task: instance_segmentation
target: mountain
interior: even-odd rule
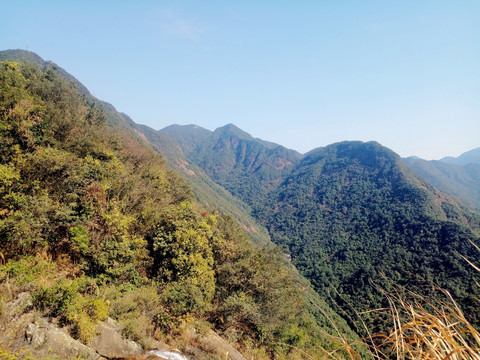
[[[190,125],[184,125],[184,126],[173,124],[161,130],[160,133],[164,133],[168,135],[172,138],[176,140],[186,154],[188,154],[195,150],[200,144],[206,140],[211,136],[212,132],[208,130],[192,124]]]
[[[205,139],[205,135],[209,136],[212,132],[194,125],[188,125],[184,127],[176,125],[172,125],[164,131],[157,131],[147,126],[135,124],[132,120],[130,124],[136,133],[149,142],[152,147],[166,159],[170,167],[182,174],[192,187],[193,193],[198,202],[210,210],[232,215],[253,241],[261,246],[265,246],[271,243],[266,229],[251,217],[251,207],[233,195],[220,185],[216,183],[199,167],[188,160],[181,145],[182,143],[184,148],[190,149],[198,140],[200,144]],[[170,133],[180,139],[179,142],[168,134]],[[192,139],[197,135],[200,140]]]
[[[248,356],[259,359],[290,358],[305,359],[329,352],[344,353],[333,334],[350,343],[359,339],[339,316],[314,292],[309,284],[272,244],[253,244],[232,216],[206,208],[196,201],[189,185],[157,151],[167,148],[172,161],[184,162],[181,148],[171,137],[136,124],[126,115],[117,112],[114,107],[95,98],[66,71],[25,51],[0,52],[0,82],[0,329],[1,353],[13,358],[6,350],[21,351],[27,348],[36,355],[56,356],[58,349],[27,341],[25,334],[37,322],[66,327],[61,331],[88,345],[97,337],[97,325],[109,317],[121,324],[122,335],[147,348],[162,340],[200,359],[225,358],[225,352],[209,340],[208,333],[215,330]],[[7,324],[4,310],[9,314],[10,304],[31,304],[22,309],[22,320]],[[187,163],[182,171],[190,172]]]
[[[476,283],[476,272],[458,254],[475,261],[479,259],[479,253],[469,240],[478,241],[479,218],[477,214],[463,208],[455,201],[437,190],[407,167],[399,156],[377,143],[344,142],[311,151],[304,156],[278,146],[266,146],[249,135],[230,127],[218,129],[186,156],[201,168],[213,179],[250,205],[256,218],[266,226],[273,241],[283,247],[302,274],[308,278],[323,297],[331,300],[331,306],[338,304],[361,311],[382,307],[389,305],[379,288],[391,290],[393,286],[406,287],[432,296],[432,292],[425,290],[426,285],[433,282],[452,292],[475,322],[479,322],[472,297],[480,295]],[[368,323],[372,326],[382,323],[372,315]],[[351,319],[354,315],[351,309],[346,311]]]
[[[0,52],[0,58],[10,61],[0,63],[0,342],[4,343],[39,350],[25,339],[27,324],[22,321],[5,322],[3,310],[28,298],[32,305],[24,309],[30,318],[57,325],[85,344],[97,336],[96,325],[109,316],[122,325],[123,335],[148,347],[160,338],[200,359],[227,357],[204,336],[210,329],[225,337],[249,359],[312,359],[326,356],[364,358],[344,346],[361,340],[346,325],[358,326],[357,315],[370,331],[389,334],[388,313],[374,310],[388,307],[391,294],[417,293],[435,304],[438,294],[433,288],[437,285],[449,291],[469,319],[479,326],[477,272],[464,258],[478,265],[480,257],[477,247],[480,225],[478,214],[442,193],[404,164],[397,154],[375,142],[342,142],[313,150],[305,155],[253,137],[232,124],[210,131],[193,125],[168,127],[160,132],[139,124],[110,105],[94,98],[77,80],[55,64],[23,51]],[[342,313],[343,321],[332,307]],[[360,326],[356,333],[366,334]]]
[[[404,165],[398,155],[376,143],[344,142],[314,150],[306,155],[284,182],[272,193],[260,216],[274,241],[290,252],[294,263],[303,275],[311,280],[318,292],[325,296],[334,289],[334,302],[353,305],[357,312],[387,306],[381,293],[372,283],[382,288],[390,289],[394,286],[407,286],[412,290],[415,284],[423,286],[430,281],[452,292],[473,319],[478,322],[472,296],[480,295],[476,282],[476,272],[458,255],[460,254],[474,261],[480,259],[480,254],[470,242],[480,240],[471,225],[478,228],[478,217],[464,211],[452,200],[437,191]]]
[[[220,185],[214,182],[201,168],[190,161],[184,153],[180,146],[182,144],[193,153],[195,149],[190,147],[194,142],[201,146],[206,140],[203,136],[209,132],[195,125],[180,126],[174,125],[160,131],[155,131],[147,126],[134,124],[134,129],[143,138],[147,139],[155,150],[164,155],[171,167],[184,174],[185,178],[191,185],[195,196],[201,204],[207,207],[225,213],[231,213],[242,228],[256,244],[268,248],[271,243],[270,237],[265,228],[256,221],[252,219],[250,215],[252,211],[251,207],[236,197]],[[302,296],[309,310],[322,324],[324,330],[331,334],[332,319],[335,324],[334,328],[341,329],[342,334],[347,334],[350,339],[356,338],[338,316],[314,290],[309,283],[298,272],[295,268],[289,266],[285,267],[302,288]],[[272,148],[279,146],[274,144],[257,140],[237,128],[230,125],[218,132],[223,132],[230,129],[235,133],[251,141],[256,141],[263,143]],[[181,140],[190,138],[192,134],[200,134],[201,141],[195,140]],[[180,138],[180,144],[171,137],[167,133]],[[356,350],[368,358],[366,353],[361,348]],[[325,316],[331,320],[325,321]],[[214,135],[210,131],[210,136]]]
[[[460,165],[466,165],[471,163],[476,164],[480,164],[480,148],[477,148],[466,152],[455,158],[456,157],[446,157],[441,159],[440,161],[453,164]]]
[[[462,157],[438,161],[429,161],[418,158],[408,158],[404,159],[405,163],[416,172],[440,190],[453,196],[468,205],[480,209],[480,163],[474,163],[474,157],[466,156],[460,161],[455,164],[456,160]],[[464,154],[475,154],[475,149],[474,151]]]
[[[278,186],[299,161],[302,156],[297,151],[287,149],[280,145],[254,138],[234,125],[230,124],[216,130],[207,137],[202,137],[201,141],[194,142],[195,147],[190,148],[183,145],[183,139],[191,133],[191,126],[177,127],[174,134],[169,128],[160,130],[173,136],[179,143],[189,160],[203,169],[209,177],[254,208],[257,203],[261,203],[270,191]],[[202,135],[207,134],[202,131]]]

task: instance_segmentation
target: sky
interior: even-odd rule
[[[195,124],[211,130],[231,122],[253,136],[280,144],[303,153],[318,147],[345,140],[377,141],[404,157],[415,155],[428,160],[457,155],[480,146],[480,0],[393,1],[356,0],[306,1],[231,1],[121,1],[47,1],[0,0],[0,49],[26,49],[58,64],[82,82],[94,96],[110,103],[139,123],[158,129],[173,124]]]

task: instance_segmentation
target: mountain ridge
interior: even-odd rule
[[[433,160],[429,161],[418,158],[408,157],[410,158],[403,159],[406,164],[432,184],[439,189],[447,193],[462,202],[467,206],[480,209],[480,164],[473,161],[453,161]]]
[[[7,174],[0,181],[0,226],[9,239],[0,238],[11,270],[0,264],[0,285],[21,267],[36,266],[35,262],[10,264],[23,254],[12,247],[17,246],[27,252],[43,250],[45,254],[60,256],[72,267],[83,264],[77,272],[104,278],[60,283],[45,279],[36,299],[36,306],[50,307],[51,313],[65,311],[62,293],[75,294],[79,313],[90,322],[93,315],[81,312],[86,300],[109,306],[98,294],[106,292],[105,280],[141,287],[127,300],[110,289],[119,320],[133,321],[120,311],[127,304],[154,301],[163,322],[175,322],[174,315],[191,316],[200,313],[217,329],[261,342],[265,337],[275,342],[278,336],[291,347],[269,345],[265,358],[274,358],[277,350],[282,356],[305,344],[318,351],[316,340],[333,347],[321,334],[325,329],[326,318],[338,315],[321,313],[324,299],[332,306],[352,304],[356,310],[344,310],[353,317],[358,311],[368,314],[365,322],[373,330],[386,330],[385,323],[370,310],[389,305],[378,286],[392,292],[399,286],[429,296],[434,294],[424,285],[434,283],[450,291],[470,319],[478,325],[480,321],[475,300],[480,296],[475,272],[461,256],[477,263],[480,254],[471,242],[478,241],[479,217],[474,211],[469,212],[406,166],[397,154],[375,142],[342,142],[315,149],[305,155],[253,137],[230,123],[213,132],[190,125],[166,130],[180,139],[136,123],[127,115],[116,112],[114,107],[82,92],[62,71],[50,68],[34,77],[24,68],[6,64],[1,69],[7,75],[36,85],[19,89],[23,97],[10,106],[29,106],[21,127],[3,126],[0,150],[2,174]],[[309,282],[293,275],[296,270],[275,250],[252,246],[231,218],[194,208],[189,186],[165,165],[170,164],[192,179],[209,182],[201,191],[220,192],[224,186],[246,204],[243,210],[249,211],[267,228],[272,239],[315,286],[317,293],[310,292]],[[59,104],[51,99],[53,89],[60,95]],[[161,282],[157,288],[144,285],[156,279]],[[177,256],[178,245],[184,251],[192,256]],[[34,228],[21,225],[37,218]],[[144,320],[149,308],[135,314]],[[13,120],[1,112],[4,122]],[[153,151],[165,153],[166,161]],[[146,274],[153,274],[155,279],[145,279]],[[21,196],[10,196],[11,189]],[[194,261],[181,267],[182,261]],[[16,202],[24,196],[29,200]]]
[[[28,62],[1,62],[0,130],[0,241],[2,258],[0,264],[0,308],[16,294],[26,291],[31,292],[32,306],[56,323],[65,324],[72,335],[87,344],[94,335],[97,321],[111,315],[128,329],[123,335],[148,345],[160,335],[169,339],[173,348],[180,334],[196,334],[192,342],[177,344],[197,358],[225,357],[221,349],[200,349],[197,340],[203,336],[193,326],[212,328],[225,335],[236,334],[232,342],[242,351],[262,360],[291,355],[303,358],[302,351],[319,354],[329,351],[342,351],[328,335],[335,332],[328,324],[328,319],[335,319],[343,334],[354,341],[359,339],[275,248],[253,244],[231,216],[207,211],[200,203],[194,203],[191,189],[155,150],[147,136],[148,128],[136,125],[127,115],[83,92],[62,71]],[[33,351],[38,351],[24,338],[25,329],[11,335],[2,322],[0,337],[19,344]],[[165,135],[152,132],[166,149],[175,143]],[[25,53],[0,53],[2,59],[21,60]],[[172,153],[181,151],[180,147],[172,149]],[[53,357],[56,349],[48,349]],[[279,342],[293,346],[278,346]]]
[[[215,181],[227,189],[234,195],[244,200],[254,193],[254,189],[263,189],[264,195],[272,188],[276,187],[287,172],[301,158],[301,154],[293,150],[287,149],[280,145],[254,138],[231,123],[217,129],[199,141],[194,141],[195,146],[193,148],[183,143],[184,135],[170,132],[169,135],[175,136],[184,150],[185,154],[189,160],[199,166]],[[246,180],[241,187],[236,186],[238,177],[244,177]],[[250,202],[246,201],[251,206],[254,199],[249,197]],[[187,133],[191,129],[185,128]],[[266,187],[261,184],[266,183]]]
[[[434,281],[455,293],[463,304],[468,304],[468,296],[478,290],[471,288],[466,292],[455,287],[455,276],[463,276],[472,285],[476,274],[456,256],[456,250],[475,260],[479,255],[468,239],[478,239],[479,216],[439,191],[407,166],[400,156],[376,142],[345,141],[314,149],[306,154],[297,156],[285,172],[275,173],[275,165],[267,161],[256,162],[256,167],[243,166],[245,158],[234,151],[240,147],[242,140],[227,134],[199,147],[199,153],[189,156],[190,160],[205,170],[214,180],[228,188],[235,195],[240,197],[252,207],[254,216],[268,229],[273,241],[281,246],[292,257],[292,261],[324,297],[328,297],[327,289],[334,285],[340,297],[334,301],[341,303],[344,296],[363,310],[386,306],[378,292],[368,284],[368,279],[378,277],[378,268],[388,277],[394,277],[400,284],[417,283],[428,280]],[[258,143],[244,142],[242,155],[250,151],[256,154],[268,151]],[[275,181],[269,184],[260,180],[250,187],[255,174],[273,174]],[[435,239],[437,246],[423,248],[424,244],[430,244],[431,239]],[[424,268],[424,273],[415,270],[415,263]],[[478,321],[470,306],[469,314]],[[450,275],[441,269],[452,268]],[[390,280],[383,285],[391,286]]]
[[[444,157],[438,161],[445,162],[460,165],[466,165],[470,163],[479,164],[480,164],[480,147],[473,149],[461,154],[457,157]]]

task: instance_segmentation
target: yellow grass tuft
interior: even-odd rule
[[[381,354],[381,358],[412,359],[432,360],[443,359],[455,360],[468,359],[480,360],[480,333],[470,323],[447,291],[439,289],[444,295],[445,300],[434,303],[417,294],[410,293],[409,297],[397,295],[386,295],[390,303],[390,310],[393,323],[393,330],[387,335],[377,335],[374,343],[380,343],[377,348]]]

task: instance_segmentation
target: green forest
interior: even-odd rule
[[[95,334],[95,325],[109,316],[123,325],[123,335],[147,347],[149,337],[172,341],[188,328],[213,329],[226,337],[240,349],[256,358],[310,358],[338,348],[329,333],[327,315],[332,316],[345,335],[356,337],[333,311],[308,291],[308,282],[302,282],[276,248],[255,246],[230,215],[205,210],[196,202],[187,183],[167,167],[164,159],[123,124],[110,121],[111,114],[101,109],[106,107],[51,67],[42,68],[36,64],[4,61],[0,66],[0,308],[22,291],[31,291],[34,309],[56,319],[76,338],[87,344]]]
[[[355,318],[350,303],[357,313],[389,305],[382,291],[392,292],[394,288],[405,288],[416,291],[430,298],[435,296],[435,285],[450,292],[461,305],[472,322],[479,324],[477,299],[480,294],[480,289],[476,284],[479,274],[461,256],[477,262],[480,254],[475,245],[480,242],[476,230],[478,226],[478,215],[443,197],[404,166],[397,155],[375,143],[344,142],[311,153],[305,157],[300,165],[273,194],[259,212],[274,241],[283,246],[292,256],[294,263],[305,276],[311,280],[317,290],[325,296],[335,288],[335,292],[330,298],[332,303],[342,304],[350,314],[350,318]],[[386,324],[371,316],[362,318],[370,329],[380,331]],[[267,210],[275,206],[277,210],[273,216]]]
[[[37,358],[14,355],[19,352],[3,334],[8,326],[5,315],[20,294],[28,293],[32,303],[27,310],[54,323],[87,346],[97,334],[97,325],[109,318],[122,325],[122,336],[136,342],[146,351],[158,340],[199,359],[227,359],[229,354],[214,348],[201,348],[201,355],[188,353],[187,334],[218,334],[248,359],[418,359],[437,350],[435,330],[454,329],[454,335],[442,335],[442,341],[461,344],[445,350],[444,354],[468,354],[458,359],[474,359],[480,345],[478,303],[479,296],[480,217],[477,211],[442,193],[409,169],[395,153],[374,142],[341,142],[303,154],[254,138],[231,124],[212,132],[193,126],[172,126],[159,132],[137,123],[96,98],[68,72],[26,51],[0,52],[0,89],[0,360]]]
[[[478,326],[479,273],[470,263],[478,263],[480,252],[477,247],[479,243],[480,218],[478,212],[440,192],[407,167],[398,155],[377,143],[344,142],[317,149],[294,159],[280,146],[267,145],[234,129],[224,127],[216,131],[198,145],[198,152],[191,148],[184,149],[189,159],[201,167],[216,181],[251,205],[253,216],[266,227],[272,240],[282,248],[302,274],[310,280],[316,290],[334,309],[343,314],[352,328],[365,337],[372,333],[388,333],[393,327],[390,316],[374,310],[389,308],[391,299],[384,294],[406,294],[412,292],[432,301],[443,301],[445,294],[440,289],[448,291],[464,311],[469,321]],[[168,127],[164,132],[182,141],[181,129],[171,132]]]

